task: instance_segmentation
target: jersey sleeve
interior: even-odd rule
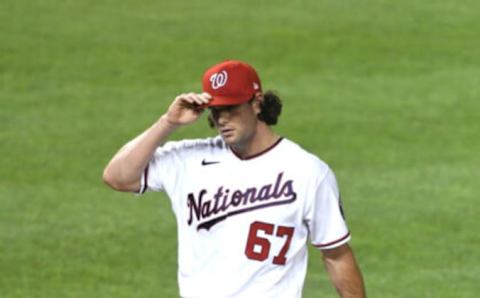
[[[180,155],[179,149],[172,143],[166,143],[164,146],[157,148],[149,163],[142,174],[141,181],[141,186],[138,194],[142,194],[148,191],[164,191],[168,189],[173,189],[175,186],[181,171],[183,163],[183,160]]]
[[[307,208],[307,216],[306,220],[309,230],[311,243],[316,247],[320,249],[331,249],[342,245],[350,240],[350,235],[345,220],[341,204],[337,182],[335,176],[329,168],[325,176],[316,187],[314,200]]]

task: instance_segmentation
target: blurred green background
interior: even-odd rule
[[[257,68],[265,89],[277,90],[284,102],[284,111],[276,130],[327,161],[337,173],[356,255],[363,271],[369,297],[479,297],[480,251],[478,189],[480,157],[480,1],[396,1],[378,0],[356,1],[210,1],[115,1],[1,0],[0,13],[0,297],[178,297],[176,278],[176,227],[169,203],[162,194],[149,193],[140,200],[131,195],[113,192],[101,183],[102,168],[121,146],[154,122],[178,93],[201,90],[200,77],[208,66],[228,58],[246,60]],[[336,297],[318,253],[312,247],[303,297]],[[175,139],[213,135],[205,119],[174,134]]]

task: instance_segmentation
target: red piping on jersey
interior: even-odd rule
[[[322,248],[333,245],[344,240],[350,236],[350,232],[347,233],[347,234],[339,239],[336,240],[328,243],[315,245],[314,243],[314,246],[318,248]]]
[[[241,160],[249,160],[260,156],[266,153],[271,150],[279,144],[283,139],[283,137],[280,137],[276,142],[269,147],[262,151],[253,155],[246,157],[242,157],[238,154],[235,151],[231,146],[230,148],[231,150],[235,156]]]

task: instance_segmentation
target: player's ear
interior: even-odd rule
[[[262,92],[256,92],[253,99],[252,104],[254,110],[257,115],[261,113],[261,109],[264,98],[264,96]]]

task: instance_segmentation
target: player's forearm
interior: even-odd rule
[[[106,183],[115,189],[122,191],[135,191],[139,189],[141,176],[153,155],[157,147],[165,142],[168,137],[178,126],[170,123],[163,116],[147,130],[129,142],[120,149],[111,160],[104,170],[103,179]]]
[[[360,271],[356,268],[354,269],[352,268],[349,273],[347,273],[343,276],[332,279],[335,286],[341,298],[366,298],[365,290],[363,282]]]
[[[337,250],[339,251],[324,252],[324,261],[328,272],[333,283],[341,298],[362,298],[366,297],[365,287],[361,273],[351,249],[348,245],[345,245]]]

